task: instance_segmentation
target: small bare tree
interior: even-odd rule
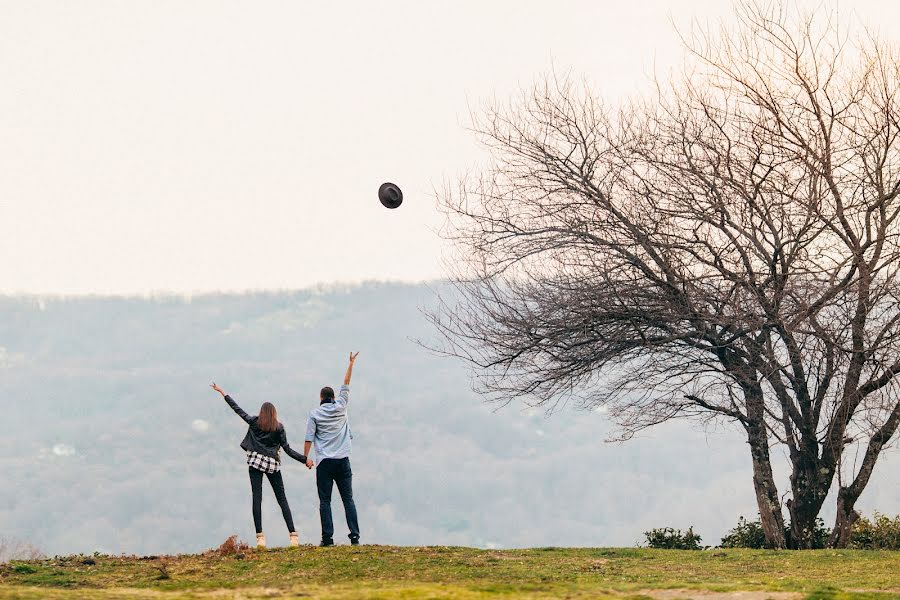
[[[815,523],[829,490],[838,485],[838,514],[830,544],[845,547],[855,515],[854,506],[900,421],[900,313],[897,309],[900,241],[900,108],[897,104],[900,64],[893,50],[870,35],[852,45],[832,13],[791,18],[781,4],[738,3],[736,29],[699,30],[683,38],[692,60],[688,74],[651,97],[613,112],[585,87],[551,77],[508,107],[491,108],[475,118],[475,129],[494,159],[489,169],[440,195],[448,220],[446,234],[458,252],[451,264],[461,301],[445,304],[431,316],[447,342],[443,350],[472,362],[482,391],[506,402],[516,398],[550,409],[564,398],[586,407],[606,405],[625,436],[674,418],[724,419],[741,425],[750,447],[757,503],[769,546],[811,548]],[[771,445],[785,446],[791,463],[790,533],[786,540],[782,507],[770,460]],[[843,458],[855,450],[863,456],[855,465]]]
[[[29,543],[9,537],[0,536],[0,564],[6,563],[12,560],[35,560],[43,558],[43,553],[36,547]]]

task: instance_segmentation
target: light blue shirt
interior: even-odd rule
[[[305,441],[313,442],[318,462],[327,458],[339,459],[350,456],[352,435],[348,419],[349,386],[343,384],[334,402],[324,403],[309,413]]]

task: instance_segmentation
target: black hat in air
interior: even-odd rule
[[[394,209],[400,206],[403,200],[403,196],[402,192],[398,186],[392,183],[386,182],[379,187],[378,194],[379,199],[383,206],[390,209]]]

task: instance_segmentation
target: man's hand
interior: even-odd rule
[[[224,397],[226,394],[223,389],[218,386],[215,382],[213,382],[210,387],[219,393]]]
[[[353,367],[358,356],[359,352],[355,353],[351,352],[349,358],[349,364],[345,375],[344,382],[344,386],[349,386],[352,374]]]

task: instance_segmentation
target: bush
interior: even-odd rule
[[[749,522],[741,515],[737,526],[728,532],[721,540],[720,547],[725,548],[747,548],[762,549],[766,547],[765,535],[761,525],[760,521]]]
[[[900,515],[891,518],[876,511],[871,519],[860,517],[854,525],[849,543],[849,548],[862,549],[900,550]],[[750,548],[761,549],[766,547],[764,534],[759,520],[751,522],[741,516],[737,526],[729,531],[722,539],[719,547],[728,548]],[[818,517],[814,533],[813,546],[818,549],[825,548],[831,533],[830,529],[826,528],[822,519]],[[790,548],[791,544],[790,526],[785,528],[785,538]]]
[[[231,556],[240,554],[249,550],[250,548],[246,543],[238,541],[237,535],[232,535],[223,542],[218,549],[218,553],[222,556]]]
[[[764,533],[759,519],[750,523],[741,515],[737,526],[729,531],[721,540],[720,547],[727,548],[745,548],[762,549],[767,547]],[[831,533],[830,529],[826,528],[824,522],[821,518],[817,518],[813,535],[813,549],[821,549],[826,547]],[[792,548],[790,524],[784,527],[785,542],[788,548]]]
[[[876,511],[871,520],[861,516],[854,524],[849,544],[850,548],[900,550],[900,514],[892,519]]]
[[[644,533],[648,547],[652,548],[671,549],[694,550],[701,550],[701,536],[694,533],[691,526],[686,532],[667,527],[653,529]]]

